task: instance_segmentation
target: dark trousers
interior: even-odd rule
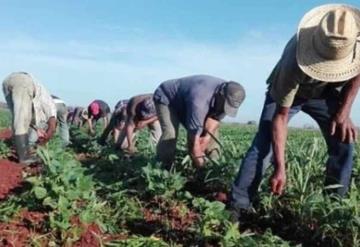
[[[296,99],[290,110],[289,119],[301,110],[311,116],[318,124],[326,141],[329,156],[326,165],[326,172],[325,185],[339,184],[343,186],[335,189],[335,192],[342,196],[347,192],[349,187],[352,169],[354,144],[347,144],[342,142],[334,136],[330,136],[330,125],[332,118],[338,107],[339,103],[339,98],[333,95],[324,99],[312,99],[308,100],[300,99]],[[276,110],[276,104],[268,93],[260,119],[258,131],[245,157],[242,162],[239,172],[232,187],[231,196],[231,202],[234,207],[239,208],[249,208],[257,192],[264,173],[272,158],[272,120]]]

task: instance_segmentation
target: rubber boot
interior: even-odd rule
[[[19,161],[19,163],[22,163],[28,165],[32,163],[38,162],[39,160],[34,157],[32,157],[29,155],[29,151],[28,134],[24,134],[22,135],[15,135],[14,138],[15,142],[15,146]]]

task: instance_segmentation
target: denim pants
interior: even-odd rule
[[[342,142],[334,136],[330,136],[330,124],[333,116],[338,108],[339,100],[338,96],[332,96],[325,99],[312,99],[308,100],[300,99],[296,99],[290,110],[289,119],[301,110],[314,119],[318,124],[326,141],[328,152],[328,159],[326,164],[325,185],[329,185],[338,184],[343,186],[333,190],[341,196],[345,195],[349,187],[352,169],[354,144],[347,144]],[[242,162],[239,172],[232,187],[231,196],[231,205],[236,208],[241,208],[246,209],[250,207],[257,192],[264,173],[272,158],[272,120],[276,110],[276,104],[268,93],[261,116],[257,133],[245,157]]]

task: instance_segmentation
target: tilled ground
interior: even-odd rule
[[[0,223],[0,247],[24,247],[30,245],[31,239],[35,239],[35,236],[39,236],[44,233],[42,231],[44,222],[47,216],[46,214],[38,212],[32,212],[25,210],[23,210],[9,222],[5,223]],[[47,246],[45,237],[41,242],[40,237],[38,244],[41,244],[41,246]]]
[[[0,130],[0,140],[6,140],[11,139],[12,135],[12,133],[11,129],[7,128],[8,129],[4,129]]]
[[[8,195],[10,193],[15,189],[21,187],[23,179],[22,173],[23,169],[24,168],[20,165],[16,163],[12,162],[8,160],[0,160],[0,200],[1,200],[5,199]]]

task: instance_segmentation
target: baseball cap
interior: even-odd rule
[[[224,106],[224,110],[225,114],[231,117],[236,117],[238,110],[240,106],[244,100],[246,95],[244,89],[240,84],[236,82],[230,81],[231,82],[226,82],[226,84],[224,90],[225,101]]]

